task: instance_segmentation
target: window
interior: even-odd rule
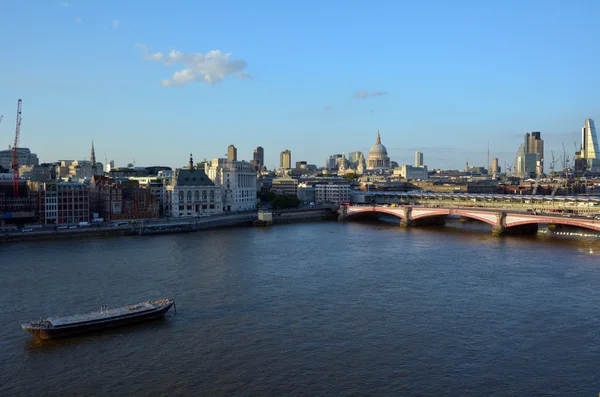
[[[207,193],[208,192],[204,191],[202,193],[202,200],[205,201],[207,200]]]
[[[195,192],[195,201],[199,201],[200,195],[199,191],[197,189]]]
[[[187,202],[191,202],[192,200],[192,191],[188,191],[187,194]]]
[[[184,199],[184,193],[185,192],[181,191],[179,193],[179,201],[183,201]]]
[[[214,190],[211,190],[210,193],[210,201],[214,201]]]

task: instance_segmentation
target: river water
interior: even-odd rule
[[[600,393],[600,242],[596,239],[569,239],[540,236],[492,238],[489,226],[473,225],[403,229],[391,224],[321,222],[258,228],[231,228],[176,235],[62,240],[4,244],[0,246],[0,396],[534,396],[592,396]],[[101,304],[116,306],[165,297],[176,299],[177,313],[169,313],[164,320],[64,340],[42,341],[20,329],[20,323],[42,317],[98,310]]]

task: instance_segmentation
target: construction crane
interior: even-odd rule
[[[19,197],[19,189],[18,182],[19,176],[18,153],[18,145],[20,130],[21,120],[21,116],[22,100],[18,99],[17,111],[16,128],[14,143],[12,149],[12,159],[13,181],[13,192],[15,200]]]
[[[567,153],[565,148],[564,143],[562,143],[563,151],[563,169],[566,170],[570,167],[570,159]]]
[[[557,161],[555,158],[553,151],[551,151],[551,155],[552,159],[549,165],[550,171],[551,169],[551,173],[550,175],[552,179],[555,175],[555,166]]]

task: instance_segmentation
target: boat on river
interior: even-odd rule
[[[88,332],[101,330],[160,318],[164,316],[172,306],[176,311],[174,299],[163,299],[161,300],[143,302],[122,307],[109,309],[107,305],[102,305],[100,310],[82,314],[78,314],[62,317],[42,318],[38,321],[32,321],[21,325],[24,330],[33,334],[42,339],[51,339],[65,337]]]

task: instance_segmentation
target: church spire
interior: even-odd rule
[[[94,146],[94,142],[92,139],[92,144],[90,156],[90,161],[93,167],[97,166],[96,165],[96,159]]]
[[[376,141],[376,144],[381,144],[381,141],[379,129],[378,130]]]
[[[190,154],[189,165],[189,169],[192,170],[194,169],[193,160],[192,154]]]

